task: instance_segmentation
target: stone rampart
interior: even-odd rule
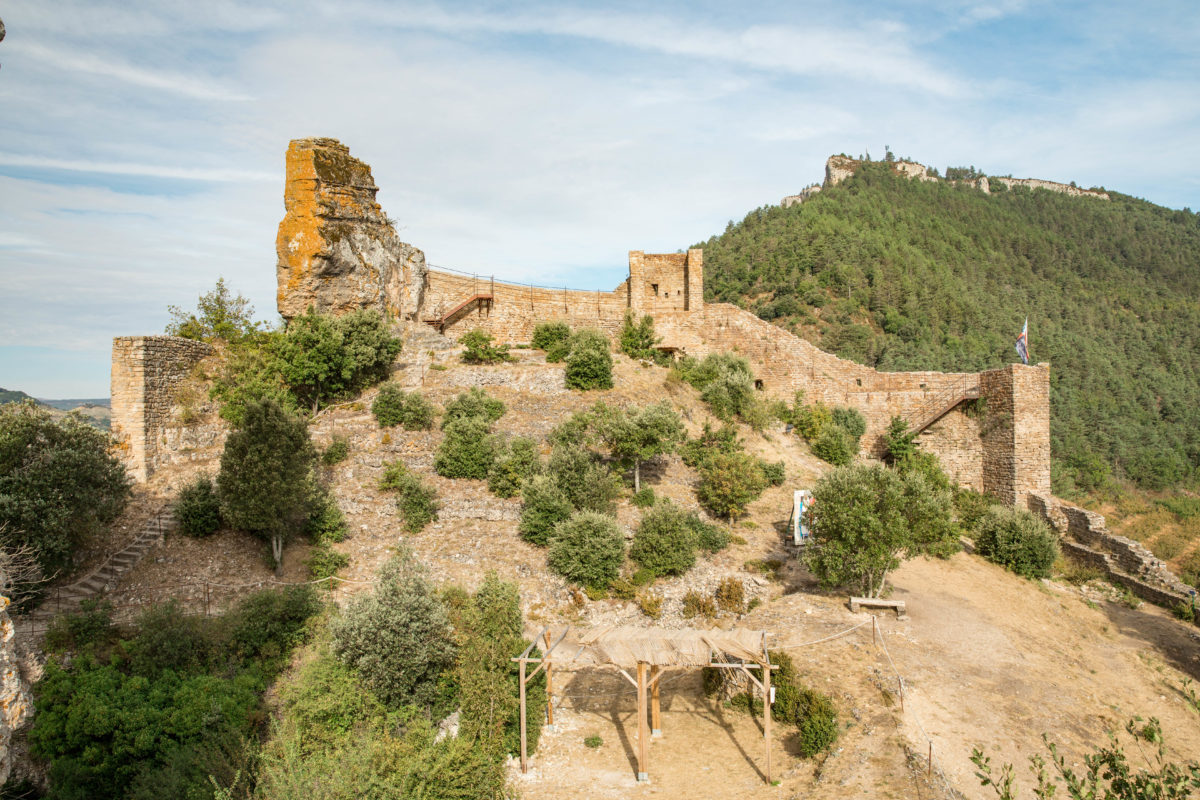
[[[1047,493],[1033,492],[1028,495],[1028,508],[1048,523],[1062,538],[1063,551],[1074,559],[1103,571],[1109,580],[1126,587],[1140,598],[1164,607],[1171,607],[1188,600],[1189,587],[1170,571],[1167,565],[1138,542],[1108,532],[1103,515],[1064,502]]]
[[[215,446],[215,439],[223,437],[223,426],[204,426],[200,428],[182,423],[176,399],[178,392],[196,363],[214,352],[214,348],[204,343],[173,336],[135,336],[113,338],[111,383],[112,431],[118,442],[123,460],[134,479],[143,482],[149,479],[156,467],[183,458],[188,451],[201,446]]]

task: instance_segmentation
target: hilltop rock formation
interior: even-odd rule
[[[400,240],[392,224],[375,199],[377,191],[369,165],[352,157],[347,147],[331,137],[292,140],[286,155],[285,217],[280,224],[277,239],[278,312],[287,320],[304,313],[311,304],[318,312],[339,314],[362,308],[378,309],[389,318],[413,318],[420,306],[426,271],[424,252]]]

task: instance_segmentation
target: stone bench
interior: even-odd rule
[[[887,600],[874,598],[858,597],[849,597],[849,606],[852,613],[858,613],[864,608],[877,608],[894,609],[898,619],[907,619],[906,606],[905,601],[899,600]]]

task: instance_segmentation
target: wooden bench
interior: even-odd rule
[[[887,600],[874,598],[858,597],[851,596],[849,599],[849,606],[852,613],[858,613],[863,607],[870,608],[889,608],[894,610],[898,619],[907,619],[906,606],[905,601],[899,600]]]

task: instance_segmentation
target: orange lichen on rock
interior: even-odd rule
[[[374,308],[391,318],[412,317],[420,304],[426,267],[422,251],[400,241],[392,225],[375,199],[377,191],[369,165],[350,156],[349,149],[333,138],[295,139],[288,146],[286,159],[285,214],[277,233],[277,301],[280,314],[289,320],[312,306],[318,311],[338,314],[361,308]]]

